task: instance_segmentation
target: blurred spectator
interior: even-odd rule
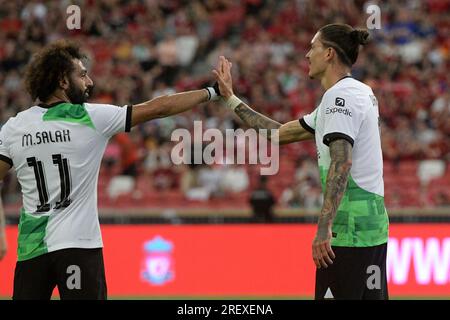
[[[236,165],[226,165],[221,171],[220,188],[225,194],[230,193],[237,193],[245,191],[248,187],[249,181],[248,175],[245,167]]]
[[[151,182],[156,190],[163,190],[174,189],[178,187],[178,178],[177,180],[178,173],[174,167],[170,158],[171,147],[171,143],[164,143],[164,144],[149,151],[144,161],[144,167],[147,172],[151,174]]]
[[[196,200],[205,201],[213,197],[220,195],[221,170],[215,170],[213,167],[204,165],[195,165],[192,170],[186,170],[183,175],[181,184],[183,192],[187,199],[192,200]]]
[[[114,137],[114,141],[116,142],[120,149],[120,158],[121,170],[120,174],[133,177],[137,177],[138,157],[138,148],[133,142],[130,135],[126,133],[119,133]]]
[[[105,171],[109,176],[113,172],[114,168],[121,164],[121,150],[119,144],[113,140],[109,142],[105,150],[103,159],[102,168],[106,170]]]
[[[320,184],[320,179],[316,165],[312,160],[306,158],[298,160],[297,169],[295,173],[295,177],[294,184],[283,191],[281,198],[281,202],[284,206],[291,207],[295,207],[307,209],[316,209],[321,207],[322,203],[322,194]]]
[[[442,191],[442,192],[437,193],[434,200],[435,204],[440,207],[446,207],[450,206],[450,198],[447,193],[446,193]]]
[[[258,185],[251,193],[249,201],[252,208],[253,216],[257,222],[270,223],[274,222],[273,206],[277,203],[272,193],[267,187],[267,176],[260,175]]]
[[[0,0],[0,123],[35,103],[26,95],[22,80],[25,65],[35,51],[47,43],[59,38],[70,38],[83,43],[92,60],[91,75],[96,85],[92,101],[126,105],[164,94],[201,87],[211,82],[210,72],[219,55],[226,55],[233,63],[233,72],[236,94],[245,98],[260,111],[281,122],[309,113],[319,102],[323,93],[318,83],[309,80],[307,74],[308,65],[305,56],[315,29],[330,22],[344,22],[356,26],[366,26],[365,9],[372,1],[303,0],[299,1],[252,0],[134,1],[81,1],[82,30],[68,30],[65,25],[67,1],[16,1]],[[450,25],[448,17],[450,2],[433,0],[399,1],[377,1],[382,13],[381,30],[371,30],[372,44],[365,47],[353,71],[355,77],[370,84],[378,98],[384,160],[401,164],[406,160],[443,159],[447,172],[450,159],[450,49]],[[221,190],[212,184],[222,173],[223,166],[194,169],[190,167],[175,168],[167,163],[167,155],[172,145],[159,142],[169,140],[172,130],[182,127],[192,131],[194,119],[203,121],[203,127],[223,130],[236,127],[236,117],[216,104],[168,119],[153,121],[134,131],[131,137],[118,136],[104,156],[107,168],[112,169],[119,159],[121,169],[113,173],[134,177],[143,169],[155,187],[182,192],[200,185],[208,185],[205,200],[212,196],[221,196]],[[320,185],[312,147],[285,146],[279,150],[298,169],[291,179],[282,179],[283,206],[320,207]],[[6,203],[16,201],[18,194],[15,179],[6,179],[4,190]],[[295,161],[301,151],[313,162]],[[233,170],[228,175],[239,174],[244,182],[244,174]],[[252,181],[253,173],[247,172],[248,180]],[[238,189],[243,191],[246,185],[243,181]],[[122,154],[117,156],[117,146]]]

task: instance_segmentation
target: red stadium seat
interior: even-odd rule
[[[419,163],[418,161],[402,161],[404,162],[400,162],[397,168],[398,169],[398,173],[404,175],[417,175]]]
[[[385,161],[383,164],[383,171],[385,175],[387,175],[392,174],[395,170],[394,164],[393,163],[389,161]]]

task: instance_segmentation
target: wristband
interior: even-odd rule
[[[205,89],[207,90],[208,94],[208,101],[213,101],[219,99],[219,97],[214,88],[212,87],[206,87]]]
[[[243,103],[239,98],[234,95],[233,95],[227,99],[223,98],[221,100],[222,104],[226,106],[232,110],[233,111],[242,103]]]

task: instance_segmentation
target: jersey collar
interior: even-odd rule
[[[42,103],[38,104],[38,106],[44,108],[48,109],[63,103],[68,103],[65,101],[61,101],[63,100],[59,101],[49,104]]]
[[[350,75],[347,75],[339,79],[336,83],[344,79],[349,78],[354,78]]]

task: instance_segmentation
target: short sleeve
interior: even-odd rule
[[[364,114],[362,110],[364,110],[364,106],[358,105],[356,98],[349,95],[345,95],[336,90],[327,94],[322,103],[323,107],[324,128],[323,137],[323,143],[328,146],[333,141],[339,139],[344,139],[350,142],[352,146],[353,146],[363,120]]]
[[[8,139],[7,141],[8,135],[8,121],[0,130],[0,160],[1,160],[7,163],[12,167],[13,165],[13,161],[12,161],[8,145]]]
[[[316,124],[316,120],[318,109],[317,107],[313,112],[304,116],[302,117],[304,118],[299,119],[300,125],[306,130],[313,134],[315,134]]]
[[[128,105],[121,107],[113,105],[103,104],[95,104],[85,103],[85,107],[93,123],[96,130],[104,136],[108,138],[120,132],[129,132],[131,128],[131,121],[132,105]]]

